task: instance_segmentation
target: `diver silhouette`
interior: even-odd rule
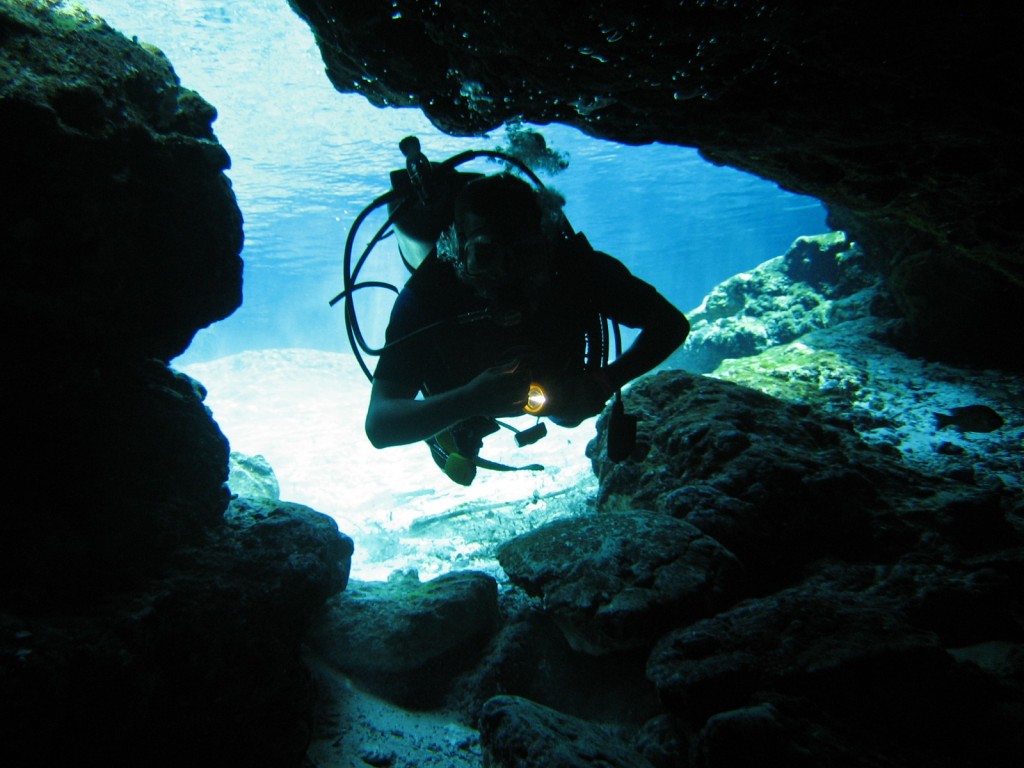
[[[686,338],[690,328],[685,316],[649,284],[631,274],[621,262],[592,248],[582,234],[572,233],[562,211],[563,199],[508,172],[462,179],[453,199],[453,218],[397,296],[375,371],[364,430],[377,449],[427,440],[435,460],[455,482],[470,484],[478,467],[508,470],[479,456],[484,436],[499,430],[500,418],[530,413],[569,428],[598,413],[621,387],[664,361]],[[630,347],[608,364],[605,321],[633,328],[640,330]],[[544,435],[541,424],[516,436],[522,446]],[[416,141],[410,160],[421,164]],[[614,404],[621,423],[621,397]]]

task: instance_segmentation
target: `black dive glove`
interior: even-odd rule
[[[559,380],[547,393],[547,401],[542,415],[547,417],[557,425],[570,428],[577,426],[584,420],[600,413],[615,390],[605,373],[601,370],[593,370]]]

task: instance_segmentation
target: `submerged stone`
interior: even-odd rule
[[[729,604],[739,592],[743,579],[742,569],[733,554],[694,526],[661,513],[634,510],[561,519],[504,543],[498,550],[498,560],[511,580],[529,594],[542,597],[544,609],[553,616],[572,647],[593,655],[649,646],[665,631],[711,614]]]
[[[231,451],[230,458],[228,484],[231,491],[238,496],[276,499],[280,499],[280,487],[275,471],[263,455],[248,455],[235,451]]]
[[[490,765],[496,768],[580,768],[584,766],[614,766],[618,768],[652,768],[652,764],[624,740],[609,729],[593,723],[572,717],[522,698],[511,696],[499,696],[486,701],[480,716],[481,741]]]
[[[598,423],[599,436],[587,449],[601,482],[599,508],[646,507],[686,520],[732,552],[745,567],[749,583],[759,590],[784,581],[810,561],[834,554],[855,555],[870,543],[870,510],[886,506],[879,493],[879,479],[899,476],[867,451],[847,429],[826,422],[806,406],[782,402],[752,389],[678,371],[665,371],[636,382],[624,396],[627,410],[639,415],[637,449],[629,459],[614,464],[604,457],[606,415]]]
[[[670,357],[670,366],[698,373],[709,373],[719,368],[723,361],[752,357],[780,345],[787,344],[812,331],[832,327],[853,318],[869,315],[868,307],[881,293],[881,275],[861,247],[842,231],[827,234],[799,237],[784,255],[768,260],[750,271],[731,277],[713,288],[700,307],[688,314],[692,329],[684,346]]]
[[[884,690],[893,684],[896,676],[907,685],[947,671],[951,661],[934,634],[911,626],[889,603],[822,583],[786,590],[766,598],[746,601],[727,611],[666,635],[651,652],[647,672],[671,710],[692,716],[745,706],[757,691],[775,689],[838,700],[848,696],[872,697],[871,689]]]
[[[327,661],[373,692],[403,703],[436,705],[453,677],[475,660],[497,625],[497,585],[492,577],[481,572],[461,571],[444,574],[422,584],[414,572],[398,573],[389,582],[351,582],[345,591],[328,600],[323,616],[311,630],[309,641],[312,648]]]

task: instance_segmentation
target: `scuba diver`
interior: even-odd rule
[[[453,200],[453,222],[439,234],[435,246],[414,270],[395,302],[373,380],[364,430],[373,446],[381,448],[427,441],[437,462],[455,482],[470,484],[477,467],[490,464],[478,455],[485,436],[500,429],[498,419],[527,413],[542,416],[561,426],[572,427],[601,412],[610,398],[625,384],[656,367],[684,342],[690,328],[685,316],[650,285],[631,274],[619,261],[590,247],[583,235],[570,233],[562,209],[563,199],[547,189],[538,189],[506,171],[495,175],[461,174]],[[602,336],[605,319],[641,330],[630,347],[610,364],[602,365],[593,351],[594,339]],[[516,434],[521,446],[536,437]],[[411,161],[419,160],[417,141]]]

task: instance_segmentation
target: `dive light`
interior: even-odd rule
[[[524,407],[525,412],[532,415],[539,415],[542,411],[546,403],[547,398],[543,388],[538,383],[531,383],[528,393],[526,404]]]
[[[524,408],[525,413],[538,416],[542,413],[547,399],[543,387],[536,383],[531,383]],[[516,443],[520,448],[535,443],[547,434],[546,426],[538,420],[538,423],[533,427],[522,431],[516,430]]]

